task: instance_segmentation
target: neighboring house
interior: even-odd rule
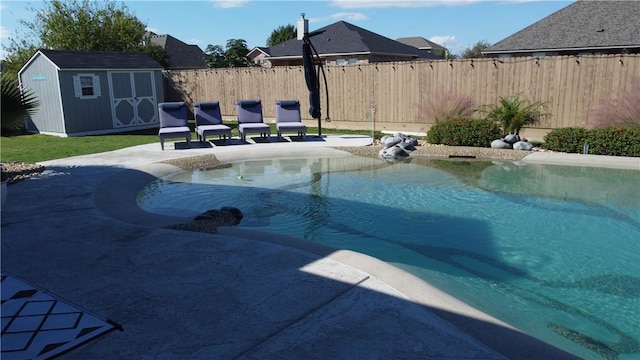
[[[247,58],[251,61],[250,62],[258,66],[271,67],[271,64],[269,60],[270,53],[269,51],[269,47],[255,47],[247,54]]]
[[[445,53],[445,48],[438,44],[426,39],[422,37],[402,37],[395,40],[399,42],[417,48],[427,54],[432,54],[443,58]]]
[[[31,90],[37,97],[40,104],[35,113],[27,119],[26,127],[28,131],[65,137],[101,134],[151,128],[158,126],[158,102],[164,100],[162,66],[146,54],[113,52],[38,50],[18,73],[21,87]]]
[[[319,34],[312,37],[311,42],[326,65],[349,65],[396,61],[410,61],[420,58],[438,59],[435,55],[425,53],[412,46],[404,44],[343,21],[340,21],[319,29],[313,32]],[[302,36],[308,29],[308,20],[303,17],[298,21],[298,37],[268,48],[268,60],[271,66],[290,66],[302,64]]]
[[[482,53],[492,57],[541,56],[640,53],[640,1],[593,1],[579,0],[485,49]]]
[[[208,68],[204,60],[204,53],[200,47],[196,45],[189,45],[167,34],[159,35],[149,32],[145,38],[149,40],[152,44],[160,46],[165,50],[166,59],[166,64],[165,68],[168,70],[193,69],[197,69]]]

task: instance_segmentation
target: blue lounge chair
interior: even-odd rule
[[[261,100],[258,99],[254,100],[238,100],[236,104],[239,127],[239,131],[242,141],[246,141],[246,135],[250,133],[259,133],[263,137],[268,137],[271,133],[270,128],[268,124],[263,123],[263,118]]]
[[[280,100],[276,102],[276,125],[278,140],[282,137],[282,132],[297,132],[298,136],[304,138],[306,134],[306,126],[301,121],[300,108],[300,104],[298,100]]]
[[[188,146],[191,147],[191,131],[188,125],[187,117],[188,117],[186,104],[183,102],[163,102],[165,103],[158,103],[160,127],[158,135],[160,140],[162,150],[164,150],[164,140],[167,138],[185,138]]]
[[[206,141],[206,135],[209,134],[217,135],[221,138],[227,139],[231,139],[231,127],[222,124],[222,119],[220,107],[218,101],[214,101],[212,102],[198,102],[194,104],[195,131],[199,141],[202,142]]]

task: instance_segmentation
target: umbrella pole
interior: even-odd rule
[[[322,61],[317,51],[311,42],[309,37],[306,33],[302,40],[308,45],[312,51],[312,65],[315,71],[317,60],[317,67],[316,82],[317,83],[313,84],[318,94],[320,93],[320,72],[322,71],[323,78],[325,83],[326,97],[327,111],[329,104],[328,89],[326,85],[326,75],[322,66]],[[322,137],[322,127],[321,123],[322,113],[321,106],[318,106],[318,137]],[[329,119],[328,115],[326,119]]]

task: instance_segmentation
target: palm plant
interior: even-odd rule
[[[528,102],[527,100],[521,99],[519,95],[513,95],[506,97],[501,97],[498,104],[485,106],[479,110],[486,114],[487,119],[494,121],[500,124],[504,133],[514,134],[518,134],[521,128],[526,125],[534,124],[547,114],[541,113],[544,105],[542,102]]]
[[[1,85],[1,119],[0,117],[2,131],[13,131],[23,129],[25,116],[33,113],[39,105],[39,101],[36,96],[32,91],[26,90],[21,91],[17,81],[5,75],[0,78]]]

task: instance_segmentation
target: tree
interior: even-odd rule
[[[16,73],[34,53],[35,49],[42,48],[57,50],[86,51],[144,51],[153,55],[154,59],[161,62],[164,57],[157,49],[147,48],[148,52],[143,44],[146,25],[128,12],[128,8],[123,5],[118,6],[111,0],[101,1],[79,0],[53,0],[45,2],[44,10],[30,9],[35,15],[34,21],[19,20],[19,25],[27,31],[25,36],[17,36],[10,40],[9,46],[5,47],[7,54],[7,71]]]
[[[245,40],[241,39],[229,39],[226,45],[225,56],[228,66],[233,67],[245,67],[249,65],[249,61],[246,57],[249,52],[247,45]]]
[[[473,58],[482,58],[486,56],[482,54],[482,51],[489,47],[490,45],[487,41],[483,40],[479,41],[472,46],[465,49],[462,54],[462,58],[468,59]]]
[[[458,55],[451,53],[449,49],[445,47],[441,48],[443,49],[436,49],[434,52],[434,54],[444,59],[448,60],[457,59],[458,57]]]
[[[205,50],[204,59],[205,62],[209,68],[219,68],[228,67],[227,63],[224,50],[220,45],[208,45]]]
[[[164,67],[168,67],[168,62],[164,48],[158,45],[153,44],[147,41],[144,47],[140,50],[155,60]]]
[[[135,51],[140,50],[147,26],[128,12],[126,6],[122,5],[118,8],[114,2],[108,1],[101,2],[85,0],[80,1],[76,0],[67,1],[53,0],[47,4],[44,11],[36,12],[36,18],[33,22],[21,21],[22,25],[31,27],[38,35],[44,48],[62,50],[87,51]]]
[[[269,47],[279,44],[286,41],[297,37],[296,29],[293,25],[289,24],[284,26],[280,26],[272,31],[271,35],[267,40],[266,45]]]

